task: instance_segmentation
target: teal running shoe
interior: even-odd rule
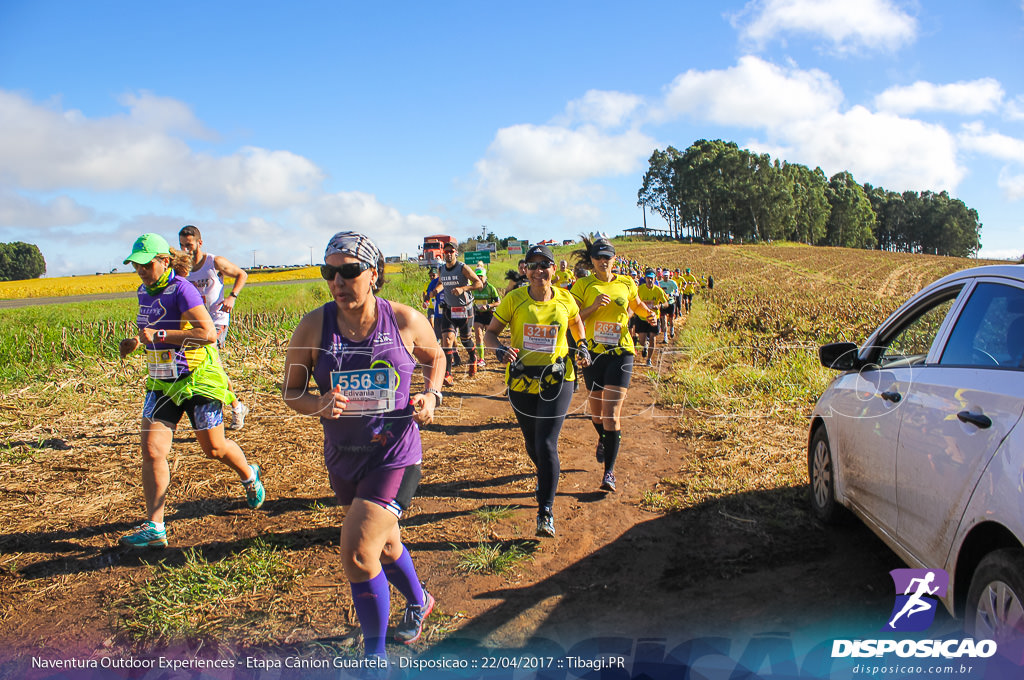
[[[260,478],[260,466],[257,464],[250,464],[254,479],[250,482],[243,484],[246,494],[246,501],[249,508],[254,509],[258,509],[263,505],[265,498],[265,490]]]
[[[123,536],[119,539],[119,543],[123,546],[139,549],[148,548],[165,548],[168,544],[166,536],[166,529],[157,529],[152,521],[146,521],[136,527],[132,533]]]

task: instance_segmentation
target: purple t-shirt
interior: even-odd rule
[[[146,328],[157,330],[181,330],[183,315],[187,310],[205,306],[204,300],[194,285],[172,271],[168,285],[156,296],[150,295],[142,284],[137,291],[139,306],[137,325],[140,330]],[[196,367],[205,355],[202,347],[186,350],[176,345],[155,342],[145,346],[150,377],[170,381],[184,377]]]
[[[365,340],[357,342],[348,341],[337,328],[337,305],[333,300],[323,306],[323,329],[314,374],[315,381],[321,393],[326,394],[342,374],[346,385],[356,382],[364,370],[385,368],[393,371],[396,379],[391,386],[394,396],[393,410],[355,415],[349,414],[337,419],[321,418],[324,431],[324,452],[326,467],[332,475],[351,480],[360,480],[370,469],[407,467],[421,462],[422,450],[418,425],[412,419],[414,411],[409,403],[411,379],[417,363],[404,346],[390,302],[376,297],[378,322]],[[343,387],[342,391],[352,398],[358,389],[351,393]]]

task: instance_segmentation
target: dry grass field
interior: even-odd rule
[[[655,368],[636,371],[627,408],[619,494],[597,494],[598,472],[584,394],[577,394],[561,438],[562,478],[556,512],[560,538],[543,542],[532,537],[532,473],[494,361],[473,380],[460,373],[435,426],[424,429],[424,475],[415,506],[403,520],[404,537],[439,605],[415,654],[456,638],[515,648],[534,636],[663,635],[667,627],[689,635],[806,629],[842,612],[872,620],[891,604],[887,573],[899,561],[866,531],[825,532],[806,512],[805,417],[831,374],[816,363],[816,345],[841,338],[857,341],[919,287],[949,272],[983,263],[970,260],[784,245],[710,247],[650,242],[618,244],[619,253],[653,266],[691,267],[698,276],[714,276],[714,290],[701,289],[690,316],[679,321],[675,341],[657,353]],[[323,469],[319,424],[287,411],[277,392],[293,318],[264,307],[236,320],[241,332],[224,356],[226,368],[253,412],[236,441],[267,471],[268,503],[262,511],[250,513],[223,468],[203,459],[186,424],[174,444],[169,512],[172,548],[157,554],[128,554],[115,543],[142,511],[138,425],[143,370],[139,356],[123,362],[91,350],[71,351],[42,377],[4,385],[0,399],[0,646],[0,661],[60,651],[95,656],[150,652],[176,645],[220,655],[244,647],[347,655],[358,646],[358,628],[336,555],[341,511],[334,507]],[[409,291],[419,290],[426,274],[410,271]]]

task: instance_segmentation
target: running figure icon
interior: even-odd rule
[[[925,576],[919,579],[910,579],[903,594],[909,596],[902,607],[889,624],[889,628],[896,629],[896,622],[904,616],[909,619],[913,614],[931,610],[936,606],[934,600],[926,600],[925,595],[935,595],[940,586],[930,587],[935,580],[935,571],[928,571]],[[914,590],[913,595],[909,593]]]

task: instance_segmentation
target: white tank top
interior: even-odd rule
[[[230,314],[219,309],[224,299],[224,285],[222,276],[215,267],[215,256],[207,253],[206,257],[199,269],[191,272],[186,278],[195,285],[202,297],[215,325],[220,326],[225,326],[229,324]]]

